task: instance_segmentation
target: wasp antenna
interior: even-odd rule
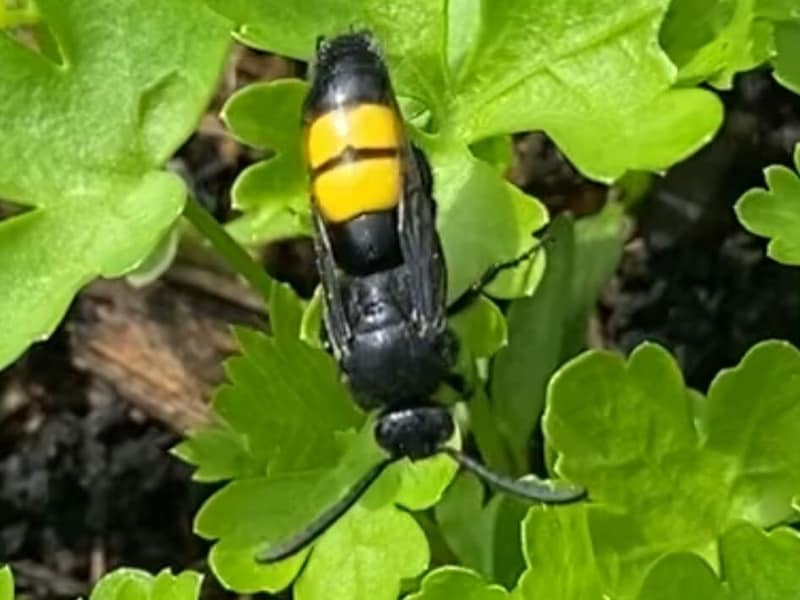
[[[569,484],[557,487],[552,481],[534,478],[523,480],[516,480],[492,471],[484,465],[460,451],[451,447],[442,447],[439,451],[451,457],[463,467],[470,471],[489,484],[507,493],[531,500],[552,504],[573,502],[586,497],[586,489]]]
[[[350,508],[351,508],[388,466],[397,460],[389,457],[377,464],[339,500],[321,514],[307,526],[283,541],[273,544],[256,554],[255,559],[257,563],[267,564],[279,561],[296,553],[320,536]]]

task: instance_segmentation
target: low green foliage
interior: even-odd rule
[[[428,574],[422,582],[420,591],[409,596],[407,600],[449,600],[455,598],[462,600],[506,600],[510,597],[506,590],[499,586],[488,583],[478,575],[466,569],[454,567],[443,567]]]
[[[540,507],[488,492],[446,456],[390,466],[363,497],[310,547],[274,565],[258,565],[254,555],[304,527],[386,456],[373,439],[374,417],[359,410],[320,341],[320,295],[305,305],[285,286],[273,284],[195,203],[186,204],[189,218],[268,300],[271,334],[236,329],[240,353],[226,362],[227,380],[213,400],[217,424],[192,434],[174,453],[196,466],[195,479],[220,486],[196,515],[195,532],[213,543],[208,564],[223,585],[240,593],[274,592],[292,586],[296,599],[442,599],[763,599],[798,597],[800,541],[794,531],[800,483],[800,353],[785,342],[757,344],[736,367],[720,373],[706,394],[686,388],[675,360],[661,347],[644,343],[627,358],[601,350],[578,355],[586,345],[588,319],[622,252],[626,221],[623,205],[610,200],[599,214],[576,220],[559,217],[532,258],[503,273],[450,320],[462,348],[459,364],[470,398],[442,391],[461,425],[454,446],[467,431],[485,463],[521,477],[547,458],[551,473],[588,487],[590,501],[564,507]],[[0,223],[0,367],[54,328],[77,289],[96,276],[157,274],[186,196],[181,180],[161,168],[192,131],[222,68],[231,33],[246,44],[302,60],[311,58],[316,38],[360,27],[372,29],[382,45],[412,138],[431,158],[451,301],[471,287],[488,266],[518,256],[538,242],[531,236],[550,219],[543,205],[503,179],[512,162],[511,133],[542,129],[583,175],[606,183],[625,178],[631,189],[699,149],[722,123],[722,104],[702,83],[726,89],[736,74],[769,62],[778,82],[800,91],[800,6],[796,0],[572,0],[568,3],[482,0],[319,0],[313,7],[279,0],[71,0],[39,0],[11,10],[0,0],[0,197],[16,211]],[[232,191],[239,217],[226,226],[236,240],[248,245],[310,232],[307,181],[301,153],[301,106],[307,84],[291,79],[245,86],[226,101],[222,116],[234,137],[270,155],[242,172]],[[745,227],[770,239],[769,254],[781,262],[800,264],[800,178],[784,166],[767,170],[768,190],[750,190],[736,208]],[[121,570],[101,580],[90,598],[196,598],[200,576]],[[11,573],[0,569],[0,600],[12,599]],[[544,448],[530,450],[542,421]]]
[[[764,171],[769,190],[757,188],[746,192],[736,204],[736,213],[743,226],[754,234],[770,238],[768,249],[769,256],[782,263],[800,266],[800,176],[789,168],[782,166],[771,166]],[[800,143],[795,148],[794,159],[795,169],[800,172]]]
[[[529,506],[524,502],[502,494],[496,495],[487,500],[484,486],[473,474],[461,473],[449,487],[442,500],[435,508],[436,522],[447,545],[461,564],[483,575],[487,580],[512,587],[524,567],[520,541],[520,524]]]
[[[89,597],[89,600],[195,600],[199,598],[202,576],[195,572],[187,571],[177,575],[173,575],[166,570],[154,576],[144,571],[135,569],[121,568],[107,574],[97,583]],[[0,600],[14,600],[13,579],[10,569],[6,567],[0,570]]]
[[[573,224],[566,218],[559,218],[551,224],[545,246],[547,268],[544,277],[532,297],[513,301],[507,312],[508,326],[510,334],[509,344],[498,352],[492,364],[491,379],[492,413],[498,428],[503,434],[503,443],[514,471],[520,475],[530,471],[528,443],[544,407],[547,382],[557,367],[584,347],[589,317],[602,288],[615,269],[621,255],[625,231],[625,218],[619,205],[610,202],[602,212]]]
[[[800,5],[794,0],[709,0],[702,2],[691,0],[673,0],[661,29],[661,43],[679,69],[679,81],[691,84],[707,81],[717,88],[726,89],[732,87],[733,77],[738,73],[752,69],[771,59],[775,60],[776,78],[789,87],[798,83],[791,73],[797,68],[796,56],[789,55],[797,43],[796,28],[800,19]]]
[[[178,575],[173,575],[167,571],[163,571],[155,577],[143,571],[132,569],[119,569],[103,577],[97,584],[91,594],[89,600],[194,600],[198,598],[203,577],[193,572],[185,572]]]
[[[557,371],[550,384],[544,424],[546,439],[556,457],[556,471],[590,489],[591,504],[528,510],[521,543],[518,528],[527,508],[517,500],[497,496],[484,506],[482,486],[469,475],[459,475],[435,510],[436,526],[457,559],[475,572],[435,572],[426,579],[419,597],[464,589],[477,597],[503,595],[502,589],[482,584],[481,577],[504,584],[521,598],[591,598],[664,597],[662,579],[682,579],[678,589],[746,590],[773,561],[789,563],[798,542],[787,529],[764,538],[761,530],[796,521],[792,503],[800,488],[800,352],[788,344],[768,341],[753,348],[735,368],[720,373],[704,397],[685,387],[673,357],[656,345],[642,344],[628,359],[603,351],[586,352]],[[372,438],[369,419],[357,434],[332,418],[307,424],[316,433],[299,440],[253,417],[249,423],[235,426],[246,442],[227,433],[216,441],[233,440],[230,457],[246,452],[263,468],[257,473],[227,468],[234,481],[215,494],[197,516],[197,532],[218,541],[210,558],[216,573],[227,585],[241,592],[281,589],[296,579],[295,592],[303,600],[323,598],[333,585],[344,598],[396,598],[402,579],[422,574],[431,559],[422,529],[397,504],[418,511],[437,503],[455,468],[442,458],[395,467],[309,551],[267,568],[251,560],[261,545],[280,540],[310,521],[383,456]],[[298,390],[307,389],[308,370],[283,373],[282,385]],[[269,378],[262,379],[262,399],[275,415],[289,409],[270,393]],[[215,403],[232,403],[247,391],[235,382],[220,390]],[[795,568],[786,567],[787,576],[772,578],[769,589],[788,590],[797,581]],[[203,472],[202,436],[184,443]],[[339,439],[343,450],[320,456],[314,446]],[[274,358],[260,354],[257,367],[272,373]],[[253,360],[253,343],[233,362]],[[321,362],[329,359],[323,351],[308,349]],[[745,552],[762,539],[763,552]],[[285,466],[287,454],[297,461],[290,470]],[[527,566],[515,589],[523,558]],[[209,457],[210,464],[222,472],[217,458]],[[298,343],[289,337],[271,343]],[[282,395],[297,402],[296,391]],[[406,557],[402,565],[394,562],[397,555]]]
[[[654,561],[667,552],[693,551],[717,565],[718,539],[743,519],[759,527],[772,527],[796,520],[792,500],[800,488],[800,435],[800,352],[786,343],[766,342],[752,348],[737,367],[718,374],[704,399],[693,398],[683,382],[674,360],[660,346],[642,345],[626,360],[608,352],[590,352],[564,366],[551,382],[545,425],[548,438],[558,456],[557,465],[566,476],[587,486],[593,502],[586,514],[596,564],[606,590],[623,595],[633,593]]]
[[[797,59],[800,54],[800,24],[799,20],[789,21],[776,24],[775,29],[775,39],[776,55],[773,62],[775,67],[774,75],[777,81],[795,93],[800,94],[800,63]]]
[[[0,31],[0,122],[3,128],[0,149],[0,198],[30,210],[0,222],[0,368],[10,362],[32,342],[46,337],[56,326],[78,288],[97,276],[118,276],[138,266],[180,215],[186,190],[179,178],[160,169],[194,128],[220,74],[228,45],[226,22],[191,0],[164,3],[157,0],[36,0],[46,26],[36,29],[40,52],[24,46],[11,34]]]

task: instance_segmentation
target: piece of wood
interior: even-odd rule
[[[264,328],[265,315],[259,312],[260,303],[236,279],[196,267],[178,265],[153,284],[137,289],[120,280],[94,282],[79,296],[68,324],[74,365],[113,386],[117,393],[147,415],[182,433],[211,422],[209,400],[214,387],[223,380],[222,361],[237,350],[229,326],[238,324]]]

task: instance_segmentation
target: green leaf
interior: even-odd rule
[[[481,140],[475,143],[470,146],[470,150],[475,157],[491,165],[503,176],[511,166],[514,160],[513,138],[509,135],[501,135]],[[476,6],[480,5],[473,0],[463,0],[464,3],[468,2]]]
[[[357,436],[348,436],[342,458],[334,464],[325,468],[234,481],[212,496],[197,514],[195,525],[197,533],[209,539],[219,539],[210,556],[212,569],[225,586],[240,592],[277,591],[289,585],[303,566],[308,550],[278,563],[266,566],[255,564],[254,555],[271,543],[280,542],[307,525],[324,510],[332,505],[370,469],[386,457],[374,442],[372,431],[374,424],[369,422]],[[354,549],[347,543],[347,536],[370,535],[374,527],[387,534],[390,522],[397,537],[407,538],[418,546],[421,532],[412,518],[413,527],[409,526],[405,517],[398,519],[395,514],[405,515],[394,505],[399,504],[415,510],[426,508],[436,502],[454,475],[457,467],[453,461],[442,456],[411,464],[405,461],[393,465],[375,482],[366,495],[322,536],[314,545],[308,565],[322,564],[350,554]],[[341,580],[342,585],[358,586],[364,583],[357,577],[359,571],[373,569],[370,554],[351,556],[352,568],[357,572],[350,581]],[[298,579],[312,590],[323,584],[315,579],[324,571],[307,566]],[[367,543],[375,553],[391,552],[392,539],[379,537]],[[419,551],[427,554],[427,543],[423,541]],[[386,582],[391,581],[391,576],[383,575]],[[335,542],[324,542],[331,537]]]
[[[496,263],[511,260],[523,254],[537,241],[531,235],[546,224],[548,217],[543,206],[501,178],[491,166],[474,158],[465,147],[451,142],[441,136],[421,136],[418,140],[426,151],[434,168],[435,192],[438,208],[437,223],[442,240],[448,272],[448,300],[454,301]],[[541,273],[534,258],[516,268],[498,275],[486,291],[493,296],[507,298],[521,295],[534,286]]]
[[[14,585],[13,576],[9,567],[5,565],[5,567],[0,568],[0,600],[14,600]]]
[[[123,568],[112,572],[104,577],[98,582],[90,596],[90,600],[196,600],[199,596],[202,578],[200,574],[188,571],[173,576],[169,571],[163,571],[155,577],[144,571],[133,569]]]
[[[655,564],[648,573],[636,600],[673,600],[679,598],[683,600],[723,600],[728,597],[719,580],[711,567],[697,555],[686,553],[675,553],[666,555]]]
[[[627,219],[622,205],[610,202],[598,213],[575,221],[574,232],[573,269],[571,279],[571,289],[569,297],[569,313],[566,315],[562,359],[570,358],[586,347],[589,321],[604,287],[611,278],[620,262],[626,237]]]
[[[792,265],[800,265],[800,178],[797,173],[783,166],[770,166],[764,171],[769,190],[755,188],[748,191],[738,200],[735,208],[738,219],[747,230],[757,235],[770,238],[767,252],[770,257],[779,262]],[[800,143],[795,148],[794,157],[795,169],[800,171]]]
[[[290,472],[283,474],[235,480],[214,494],[203,506],[196,516],[195,529],[198,534],[209,539],[220,539],[211,555],[212,565],[216,575],[227,586],[243,593],[250,593],[262,590],[276,591],[289,584],[302,566],[302,561],[291,560],[268,566],[257,565],[253,559],[258,551],[272,543],[281,542],[307,525],[327,508],[335,503],[351,486],[384,457],[372,438],[372,427],[368,424],[357,437],[348,437],[341,461],[333,462],[326,468]],[[295,564],[282,566],[286,562]]]
[[[707,397],[705,432],[695,429],[694,404],[702,400],[686,389],[674,359],[664,349],[648,343],[637,348],[627,361],[611,352],[595,351],[585,353],[562,368],[551,380],[544,428],[549,441],[559,454],[556,470],[566,478],[586,486],[595,506],[590,516],[594,549],[611,589],[621,593],[634,593],[652,562],[665,552],[695,551],[714,563],[716,537],[741,518],[766,528],[795,518],[790,499],[800,490],[800,353],[790,344],[773,341],[759,344],[748,352],[737,367],[721,372],[713,381]]]
[[[192,432],[186,439],[173,448],[172,453],[184,461],[197,467],[193,475],[193,480],[207,483],[259,475],[263,470],[263,465],[256,461],[248,450],[246,437],[237,433],[225,424],[212,426]]]
[[[271,332],[277,343],[282,344],[286,341],[296,341],[300,334],[304,310],[302,301],[288,284],[283,283],[271,285],[268,303],[268,312]]]
[[[341,382],[337,365],[330,355],[306,345],[295,337],[272,338],[251,330],[236,328],[235,333],[243,354],[228,360],[225,365],[229,383],[220,387],[216,393],[213,404],[215,412],[238,433],[246,437],[248,451],[271,473],[330,465],[339,456],[339,450],[335,432],[360,426],[364,417],[354,404],[345,385]]]
[[[198,513],[195,526],[197,533],[211,539],[220,539],[211,553],[211,563],[216,575],[227,587],[246,594],[264,590],[275,592],[290,584],[303,566],[308,550],[279,563],[267,566],[258,565],[253,561],[256,552],[274,542],[281,541],[304,527],[325,509],[329,507],[369,469],[385,457],[372,439],[372,423],[350,442],[343,458],[335,465],[325,469],[235,481],[216,493]],[[416,522],[394,505],[402,503],[415,509],[427,507],[436,501],[454,474],[454,464],[443,464],[440,457],[408,466],[401,463],[387,470],[355,507],[351,509],[314,544],[307,565],[299,576],[296,592],[310,594],[331,582],[327,565],[347,560],[348,564],[336,569],[338,584],[348,589],[367,586],[364,595],[345,595],[341,597],[369,598],[375,584],[364,580],[362,573],[375,572],[390,588],[394,580],[399,587],[401,569],[395,569],[389,561],[379,568],[375,564],[377,555],[394,553],[398,545],[412,545],[423,566],[404,566],[415,571],[407,576],[417,575],[427,564],[427,543]],[[408,487],[410,480],[416,483],[412,492]]]
[[[31,209],[0,223],[0,289],[4,290],[0,302],[0,367],[11,362],[33,341],[46,337],[58,323],[76,291],[95,276],[116,277],[136,267],[150,252],[181,213],[185,194],[181,179],[160,169],[190,134],[211,95],[225,59],[228,42],[225,22],[191,0],[164,3],[157,0],[38,0],[37,5],[60,51],[59,63],[20,44],[10,35],[0,31],[0,120],[3,124],[3,142],[0,146],[0,197]]]
[[[315,10],[307,10],[306,6],[270,0],[206,0],[206,4],[236,23],[236,36],[246,44],[302,60],[308,60],[312,57],[318,35],[328,36],[364,27],[368,27],[377,34],[389,53],[395,86],[403,96],[406,89],[425,101],[443,89],[443,73],[439,65],[444,55],[442,40],[445,22],[445,0],[434,0],[418,3],[408,0],[399,0],[391,4],[371,0],[354,4],[343,0],[326,0],[315,3]]]
[[[481,30],[472,54],[456,77],[456,83],[441,112],[448,117],[442,128],[452,127],[469,142],[505,132],[543,129],[578,168],[592,178],[610,182],[629,169],[660,170],[704,144],[720,123],[721,109],[714,97],[698,90],[668,90],[675,77],[673,66],[655,42],[668,2],[649,0],[621,3],[612,0],[572,2],[567,10],[561,4],[544,4],[533,10],[525,0],[484,3]]]
[[[797,23],[800,18],[800,9],[793,0],[714,0],[707,2],[694,2],[690,0],[675,0],[670,9],[661,30],[661,43],[679,69],[679,80],[686,84],[695,84],[702,81],[708,81],[717,88],[728,89],[732,86],[733,77],[738,73],[750,70],[771,58],[777,50],[779,29],[785,34],[790,21]],[[792,59],[785,55],[781,66],[786,69]],[[785,37],[781,43],[784,52],[788,50]]]
[[[457,470],[457,464],[444,455],[417,462],[400,461],[387,468],[363,498],[309,548],[277,564],[260,565],[255,562],[256,553],[300,531],[336,502],[386,456],[374,440],[374,420],[364,420],[339,377],[338,369],[329,355],[298,340],[302,307],[288,287],[276,285],[272,288],[270,311],[275,338],[245,329],[235,330],[243,355],[229,360],[226,366],[230,382],[220,387],[213,404],[227,428],[198,434],[178,451],[198,466],[198,474],[208,479],[235,478],[206,501],[195,519],[196,533],[216,542],[209,557],[214,574],[227,587],[242,593],[283,590],[297,578],[296,594],[312,594],[325,586],[321,576],[329,563],[347,556],[349,575],[338,584],[372,593],[372,585],[361,574],[375,569],[373,555],[391,555],[398,538],[417,549],[419,559],[403,570],[390,567],[380,573],[387,590],[399,585],[402,575],[416,576],[427,564],[427,545],[417,523],[398,506],[421,511],[437,502]],[[354,535],[370,549],[356,553],[347,545]],[[382,536],[366,539],[375,531],[380,531]],[[351,431],[361,424],[360,433]]]
[[[316,37],[368,26],[382,43],[397,91],[412,118],[425,113],[429,118],[414,121],[427,130],[412,131],[415,141],[426,151],[433,165],[440,227],[449,273],[449,299],[458,298],[490,265],[517,257],[531,245],[530,235],[546,222],[546,213],[541,205],[503,181],[498,168],[475,158],[471,151],[502,165],[490,141],[521,130],[544,129],[584,173],[609,182],[631,168],[662,170],[704,144],[720,124],[722,107],[713,95],[699,90],[669,90],[676,72],[655,41],[668,0],[641,0],[631,3],[583,0],[566,10],[551,4],[533,10],[525,0],[506,2],[447,2],[443,0],[345,3],[340,0],[319,1],[313,10],[275,0],[206,0],[209,5],[236,23],[236,36],[252,45],[308,61],[312,54]],[[248,121],[269,129],[283,127],[287,137],[299,121],[287,118],[299,114],[299,99],[291,111],[283,107],[290,100],[287,94],[272,103],[280,105],[278,121],[270,104],[255,101],[243,108],[240,120],[228,119],[235,134],[244,139]],[[505,298],[531,294],[541,273],[541,261],[530,260],[500,277],[489,288],[489,294]],[[299,182],[305,178],[299,171],[275,176],[292,190],[281,198],[256,200],[255,184],[250,213],[268,215],[277,209],[282,216],[289,204],[299,211]],[[264,240],[282,227],[283,217],[269,216],[248,231]],[[274,136],[252,141],[272,143],[281,156],[289,156]]]
[[[776,55],[773,61],[775,79],[780,83],[797,94],[800,94],[800,61],[798,57],[800,53],[800,15],[797,20],[792,22],[781,22],[775,24],[775,37]]]
[[[737,0],[710,0],[702,3],[695,0],[672,0],[661,27],[659,41],[675,65],[681,67],[688,64],[699,50],[713,41],[730,22],[734,14]]]
[[[316,348],[323,348],[322,335],[323,323],[323,291],[321,285],[318,285],[315,290],[304,311],[301,322],[300,331],[300,339],[307,344]]]
[[[520,525],[528,507],[526,503],[503,494],[494,495],[484,506],[484,486],[473,474],[462,472],[453,482],[441,502],[435,506],[435,516],[447,545],[463,565],[479,573],[488,579],[509,586],[515,583],[523,569],[523,559],[520,550]]]
[[[495,353],[507,343],[508,330],[505,317],[496,304],[482,295],[478,295],[468,306],[458,312],[449,320],[449,324],[458,337],[461,343],[470,353],[475,358],[489,357]]]
[[[571,600],[576,598],[601,599],[604,592],[592,552],[592,546],[584,503],[563,507],[535,507],[530,510],[523,524],[523,549],[527,566],[513,597],[518,599],[533,600],[544,598],[551,600]]]
[[[705,600],[723,600],[727,598],[738,600],[757,600],[769,598],[791,598],[800,595],[800,538],[796,531],[783,527],[778,528],[768,533],[746,523],[739,523],[723,534],[720,541],[721,567],[727,586],[723,586],[710,566],[697,555],[682,553],[666,555],[655,564],[648,574],[638,596],[637,600],[671,600],[675,598]]]
[[[133,270],[127,274],[126,279],[128,283],[134,287],[143,287],[155,281],[169,269],[172,265],[178,250],[180,239],[180,232],[177,222],[170,227],[147,257]]]
[[[785,527],[781,527],[767,533],[749,524],[743,523],[734,527],[723,535],[721,541],[722,569],[730,588],[732,598],[739,600],[759,600],[763,598],[791,598],[800,596],[800,537],[796,531]]]
[[[398,481],[394,502],[412,511],[418,511],[426,509],[438,503],[458,470],[458,465],[450,458],[444,455],[439,455],[431,458],[416,462],[406,459],[399,461],[387,470],[386,478],[394,476]],[[461,443],[460,434],[457,430],[449,445],[460,448]]]
[[[360,505],[356,505],[317,543],[305,569],[294,589],[296,600],[311,600],[325,598],[346,598],[370,600],[394,600],[399,596],[401,580],[419,575],[428,567],[429,555],[427,541],[422,530],[411,515],[388,505],[369,512]]]
[[[430,572],[423,580],[420,591],[406,597],[406,600],[506,600],[509,596],[507,591],[500,586],[490,584],[475,572],[460,567],[446,566]]]
[[[155,577],[150,598],[153,600],[193,600],[198,599],[203,578],[200,574],[188,571],[173,576],[169,571],[164,570]]]
[[[516,474],[529,473],[529,441],[544,406],[547,383],[558,365],[585,347],[588,322],[603,287],[614,272],[621,256],[624,239],[625,218],[622,206],[610,202],[600,213],[577,220],[574,224],[566,217],[560,217],[551,224],[544,244],[547,257],[545,274],[533,297],[513,301],[507,315],[510,334],[509,346],[499,351],[492,364],[491,391],[493,413],[506,441]]]
[[[448,489],[443,499],[434,509],[436,521],[449,548],[463,565],[489,577],[492,571],[492,555],[491,517],[487,516],[490,511],[488,507],[484,508],[484,486],[472,473],[462,472],[455,479]]]
[[[492,364],[491,386],[492,412],[513,460],[515,472],[519,474],[529,472],[529,441],[544,406],[546,387],[550,376],[560,363],[568,305],[564,300],[570,293],[573,264],[573,234],[571,221],[565,217],[559,217],[550,226],[545,248],[546,266],[543,279],[532,297],[513,301],[508,311],[509,344],[497,353]]]
[[[295,580],[308,557],[309,551],[305,549],[282,561],[268,565],[261,565],[255,562],[254,555],[261,546],[255,543],[244,546],[222,540],[213,546],[208,558],[210,566],[216,578],[227,588],[245,594],[256,593],[262,591],[274,593],[286,588]]]
[[[757,17],[757,0],[720,0],[704,3],[696,3],[696,7],[690,6],[689,0],[684,0],[668,13],[664,26],[662,38],[665,48],[680,69],[679,76],[681,81],[692,83],[708,80],[718,88],[731,88],[734,73],[751,69],[769,58],[769,42],[771,31],[769,23]],[[678,31],[691,31],[693,35],[682,37]],[[674,30],[677,35],[669,35]]]
[[[90,600],[135,600],[148,598],[153,585],[153,577],[145,571],[127,568],[122,568],[105,575],[94,588],[90,596]]]
[[[484,377],[477,375],[468,380],[473,392],[463,405],[469,412],[469,427],[484,463],[489,467],[501,473],[515,474],[507,446],[500,431],[492,409],[492,405],[484,386]],[[460,402],[464,398],[459,398]]]
[[[249,244],[310,234],[311,230],[308,212],[308,196],[307,179],[301,151],[301,103],[307,91],[307,84],[297,80],[279,80],[274,82],[254,84],[236,92],[227,101],[222,111],[222,117],[228,127],[241,142],[260,149],[270,149],[274,154],[271,159],[251,165],[239,175],[232,189],[232,205],[244,214],[227,225],[229,232],[241,243]]]

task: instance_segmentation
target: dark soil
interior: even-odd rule
[[[201,554],[202,544],[192,536],[189,516],[194,508],[196,492],[189,483],[190,469],[165,453],[178,440],[173,433],[141,416],[132,415],[129,407],[107,385],[95,385],[72,367],[64,333],[60,332],[46,344],[34,349],[3,378],[4,398],[0,432],[0,561],[11,561],[20,588],[38,598],[84,594],[90,575],[123,563],[158,570],[169,564],[185,565]]]
[[[191,533],[191,517],[208,490],[190,483],[190,469],[165,452],[179,439],[168,427],[148,418],[128,403],[125,395],[94,372],[77,368],[69,322],[80,317],[80,297],[62,329],[0,375],[0,560],[13,564],[20,589],[32,598],[62,598],[85,594],[91,579],[121,564],[157,571],[165,566],[203,568],[204,544]],[[649,196],[639,206],[635,231],[616,275],[598,306],[602,344],[627,351],[644,339],[658,340],[678,356],[690,384],[704,390],[717,370],[734,364],[755,341],[778,336],[800,344],[800,270],[781,266],[764,257],[764,242],[744,232],[733,217],[732,204],[745,189],[763,183],[761,169],[770,163],[789,163],[792,145],[800,139],[800,99],[783,90],[764,72],[738,79],[735,89],[723,95],[728,108],[725,127],[711,145],[658,180]],[[581,215],[599,208],[606,190],[578,176],[545,137],[535,134],[517,139],[519,154],[512,178],[548,202],[554,211],[569,209]],[[226,191],[241,168],[258,157],[227,138],[211,115],[204,127],[182,150],[174,164],[190,179],[196,193],[220,219],[232,214]],[[281,272],[305,291],[313,284],[307,243],[273,247],[265,254],[274,272]],[[295,72],[295,65],[246,52],[234,75],[224,81],[221,97],[248,80]],[[208,582],[209,596],[222,593]]]
[[[771,164],[791,164],[792,149],[800,139],[800,98],[776,84],[768,73],[756,72],[739,77],[733,90],[722,95],[726,105],[726,118],[723,128],[712,143],[690,159],[672,168],[654,187],[652,194],[641,203],[636,241],[630,244],[616,275],[603,300],[605,331],[609,344],[627,351],[645,339],[661,342],[678,356],[688,384],[704,391],[718,370],[736,364],[749,347],[761,339],[778,338],[800,343],[800,269],[781,266],[765,256],[766,241],[745,232],[734,216],[733,205],[741,193],[755,186],[765,187],[762,169]]]

